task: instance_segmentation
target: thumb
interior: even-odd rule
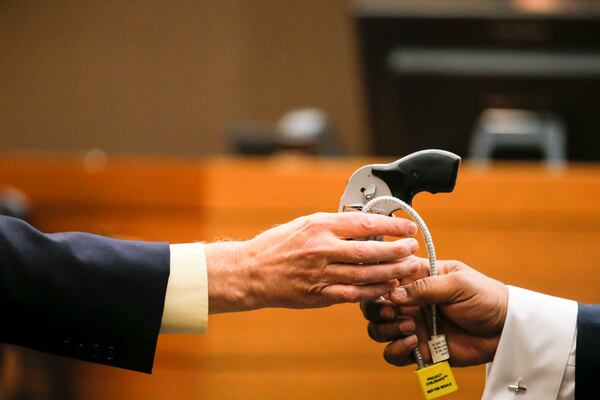
[[[430,304],[441,304],[450,302],[456,296],[457,286],[451,283],[449,275],[439,275],[437,276],[427,277],[416,281],[408,285],[395,288],[390,292],[389,299],[393,302],[399,305],[416,305],[425,303]]]

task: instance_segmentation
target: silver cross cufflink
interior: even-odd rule
[[[525,392],[527,391],[527,387],[521,384],[521,379],[518,379],[516,383],[514,384],[508,385],[508,389],[515,392],[516,393]]]

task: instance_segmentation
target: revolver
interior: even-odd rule
[[[363,166],[353,173],[348,182],[339,204],[338,212],[355,211],[362,211],[364,205],[376,197],[383,196],[394,196],[410,205],[414,196],[422,191],[426,191],[431,193],[450,192],[454,189],[461,158],[455,154],[447,151],[430,149],[415,152],[389,164],[374,164]]]

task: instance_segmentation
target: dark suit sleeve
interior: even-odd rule
[[[600,305],[579,304],[578,310],[577,325],[576,361],[575,396],[576,399],[586,399],[597,398],[599,390],[598,370],[600,372]]]
[[[21,220],[0,216],[0,341],[56,354],[149,373],[152,369],[156,344],[161,323],[169,271],[169,247],[167,243],[157,243],[117,240],[91,234],[73,233],[43,234]]]

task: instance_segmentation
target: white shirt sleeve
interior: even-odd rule
[[[488,364],[486,385],[483,396],[484,400],[527,399],[561,400],[574,398],[575,374],[576,325],[578,307],[576,302],[509,286],[508,313],[493,363]],[[517,393],[508,386],[518,382],[528,390]]]
[[[566,367],[563,379],[559,391],[558,400],[573,400],[575,396],[575,371],[576,351],[577,329],[576,328],[572,343],[571,348]]]
[[[164,308],[160,331],[162,333],[203,333],[207,330],[208,318],[208,289],[206,261],[203,244],[198,243],[170,245],[170,272],[166,291]]]

